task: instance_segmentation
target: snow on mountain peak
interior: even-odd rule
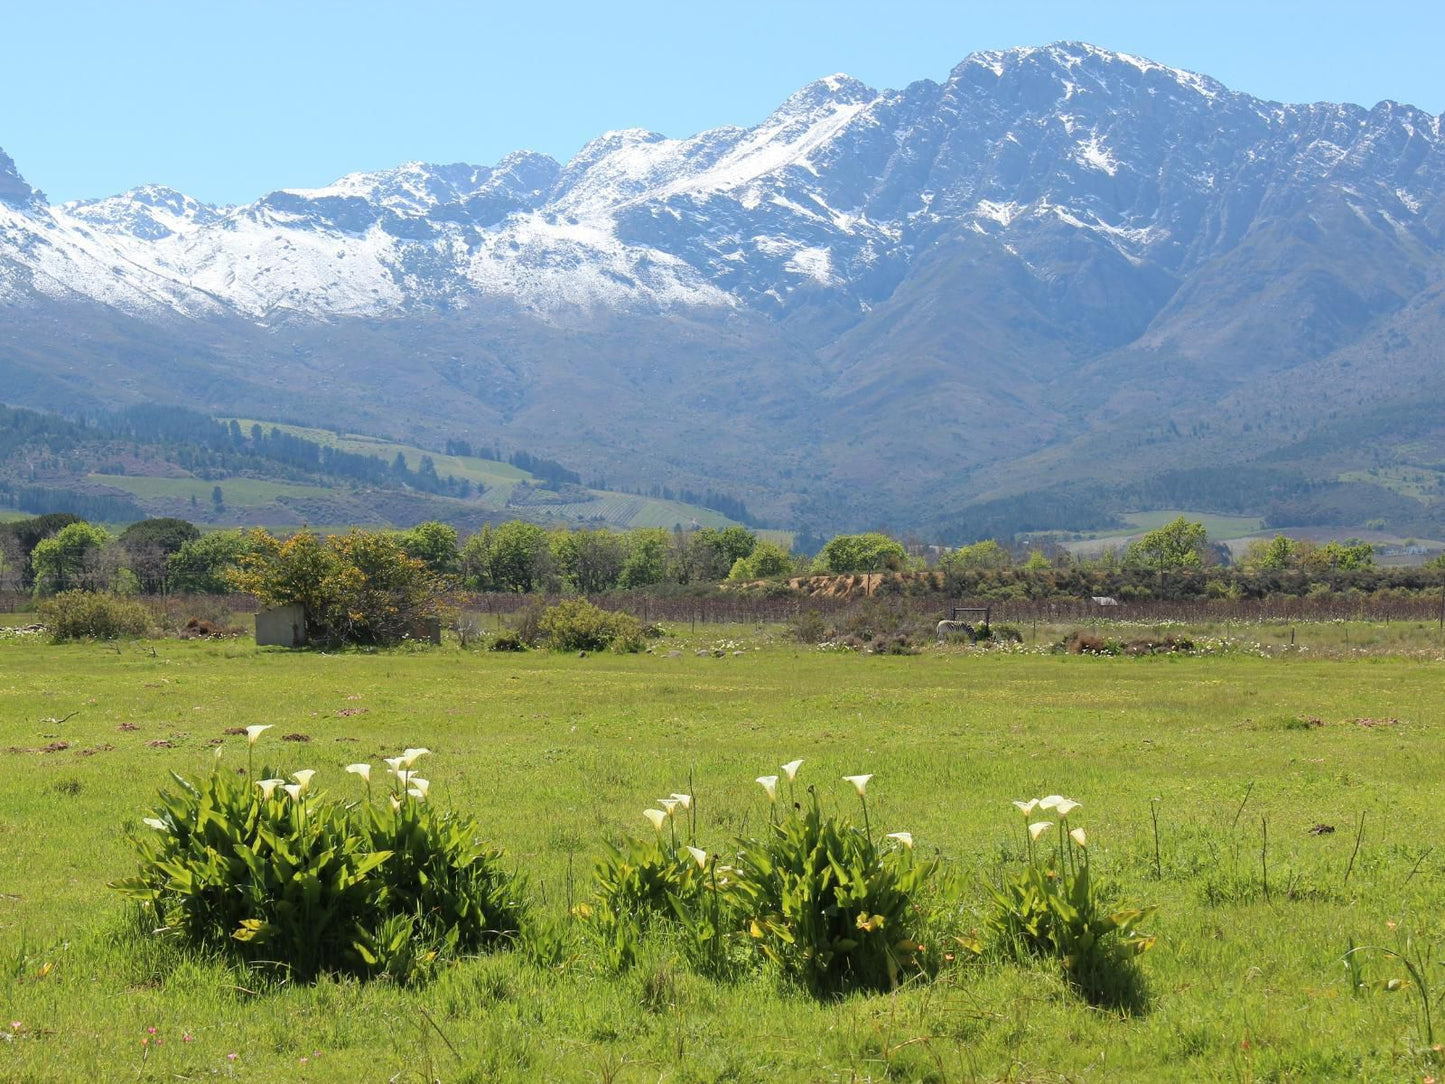
[[[0,201],[17,207],[35,202],[44,203],[45,197],[26,182],[13,160],[0,148]]]
[[[1169,276],[1229,244],[1283,192],[1399,160],[1407,141],[1441,144],[1440,121],[1407,107],[1280,106],[1233,93],[1207,77],[1077,42],[971,54],[940,84],[924,79],[900,91],[878,91],[841,72],[808,83],[751,128],[725,126],[678,139],[635,127],[603,133],[563,165],[543,154],[518,150],[491,166],[408,162],[394,168],[350,173],[323,187],[280,189],[245,207],[214,208],[163,186],[143,186],[121,196],[48,208],[0,152],[0,206],[17,225],[0,233],[0,259],[43,269],[43,281],[90,296],[196,312],[217,304],[260,319],[279,309],[319,318],[465,306],[478,297],[502,296],[544,314],[572,305],[660,310],[676,306],[784,305],[822,290],[863,306],[887,297],[919,253],[956,225],[1012,251],[1053,251],[1063,228],[1132,260],[1155,259]],[[1413,218],[1442,189],[1439,149],[1415,155],[1416,174],[1389,180],[1390,213]],[[73,244],[72,258],[36,255],[60,239]],[[1223,208],[1236,192],[1266,194]],[[101,282],[124,271],[129,286]]]

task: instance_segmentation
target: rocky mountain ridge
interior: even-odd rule
[[[1064,478],[1132,477],[1204,454],[1210,464],[1258,452],[1263,428],[1279,443],[1300,439],[1318,417],[1251,396],[1251,387],[1330,360],[1396,321],[1393,369],[1434,388],[1433,335],[1445,262],[1445,148],[1440,118],[1405,105],[1278,104],[1230,90],[1210,78],[1078,43],[970,55],[944,79],[881,92],[840,74],[809,83],[759,124],[674,139],[636,129],[605,133],[565,163],[518,151],[492,166],[415,164],[347,176],[321,189],[281,189],[243,207],[212,207],[160,186],[54,207],[0,156],[0,304],[27,324],[70,309],[141,370],[97,394],[105,402],[153,393],[166,358],[204,344],[191,405],[231,409],[227,396],[266,396],[246,362],[279,357],[332,385],[326,400],[412,436],[470,424],[640,480],[663,472],[747,488],[751,504],[828,523],[920,521],[920,509],[1025,491]],[[36,406],[55,406],[76,383],[22,360],[45,337],[32,331],[8,361]],[[782,425],[790,439],[762,456],[761,477],[740,470],[738,448]],[[375,404],[399,389],[447,399],[404,418]],[[1338,408],[1372,386],[1357,369],[1333,397],[1313,395],[1311,410]],[[419,356],[401,376],[381,364],[404,348]],[[909,418],[934,419],[919,455]],[[1117,448],[1137,438],[1152,451],[1120,462]],[[885,495],[857,493],[908,471]]]

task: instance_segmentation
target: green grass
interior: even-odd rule
[[[251,478],[231,477],[217,482],[188,477],[176,478],[130,475],[90,474],[88,480],[123,490],[141,498],[197,499],[209,508],[213,490],[217,485],[221,487],[225,504],[238,507],[255,507],[269,504],[279,497],[328,497],[337,495],[337,490],[324,487]]]
[[[1152,531],[1183,515],[1189,520],[1203,523],[1209,537],[1214,540],[1226,539],[1259,531],[1263,521],[1258,517],[1237,516],[1209,513],[1201,513],[1179,510],[1163,510],[1128,514],[1124,518],[1134,526],[1135,531],[1143,532]]]
[[[821,653],[748,628],[709,628],[652,656],[501,656],[446,647],[426,653],[291,653],[240,642],[54,646],[0,642],[0,1026],[22,1023],[0,1047],[0,1080],[132,1079],[589,1081],[1422,1080],[1438,1057],[1421,1050],[1410,991],[1353,994],[1341,958],[1351,943],[1395,945],[1405,929],[1424,928],[1441,954],[1438,783],[1443,771],[1439,654],[1115,659],[934,653],[895,659]],[[985,884],[1019,848],[1012,799],[1055,792],[1078,798],[1097,866],[1125,898],[1159,904],[1157,948],[1144,957],[1151,1008],[1127,1020],[1084,1006],[1047,966],[961,965],[902,993],[820,1003],[761,974],[732,985],[696,978],[662,945],[632,974],[605,975],[583,958],[545,970],[512,951],[460,964],[420,991],[340,983],[263,989],[215,961],[188,959],[127,933],[126,908],[103,884],[133,869],[126,839],[171,771],[204,772],[224,727],[274,722],[258,749],[285,768],[317,767],[316,783],[336,793],[357,793],[342,765],[426,744],[433,801],[473,811],[530,877],[535,911],[559,919],[584,894],[602,839],[649,829],[639,814],[657,796],[694,784],[702,841],[717,849],[767,816],[755,777],[798,755],[828,807],[853,807],[844,773],[876,772],[868,794],[875,829],[911,829],[919,847],[963,871],[970,923],[982,912]],[[1378,632],[1412,648],[1434,642],[1429,627]],[[1401,966],[1366,956],[1367,981],[1406,977]],[[1157,795],[1162,839],[1157,879],[1149,809]],[[1268,818],[1268,899],[1261,878],[1261,817]],[[245,764],[244,739],[227,738],[225,765]],[[1360,813],[1365,833],[1347,879]],[[724,658],[694,655],[717,644]]]
[[[274,425],[281,430],[316,443],[349,452],[379,457],[389,462],[400,452],[410,468],[417,469],[422,456],[431,456],[439,475],[466,479],[487,488],[475,501],[481,507],[497,511],[507,510],[513,487],[520,482],[537,481],[536,477],[507,463],[479,457],[450,456],[410,445],[357,434],[337,435],[334,431],[290,425]],[[726,527],[734,522],[717,512],[682,502],[591,489],[595,499],[556,505],[530,505],[516,514],[543,515],[572,520],[600,519],[605,525],[624,528],[653,527],[671,528],[680,522],[685,525],[695,519],[703,526]],[[256,423],[268,431],[274,424],[250,419],[235,419],[246,432]]]

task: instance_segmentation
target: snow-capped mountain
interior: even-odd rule
[[[795,436],[826,463],[813,466],[816,485],[849,487],[905,452],[879,453],[881,433],[924,403],[945,397],[947,419],[985,412],[991,424],[956,435],[927,475],[980,495],[994,489],[982,469],[999,461],[997,433],[1007,428],[1014,458],[1080,438],[1080,412],[1114,419],[1176,409],[1169,375],[1203,366],[1210,393],[1238,393],[1240,382],[1321,361],[1414,308],[1445,270],[1445,148],[1440,118],[1405,105],[1278,104],[1232,91],[1207,77],[1077,43],[969,55],[946,79],[883,92],[840,74],[806,85],[753,128],[724,127],[679,140],[635,129],[604,133],[564,165],[542,154],[515,152],[493,166],[415,164],[348,175],[321,189],[281,189],[243,207],[213,207],[155,184],[104,199],[51,206],[0,153],[0,305],[33,313],[47,304],[91,305],[186,341],[175,321],[225,329],[225,335],[322,366],[328,346],[305,328],[370,328],[429,358],[488,424],[519,426],[541,445],[625,462],[642,438],[618,441],[583,402],[565,404],[567,437],[547,432],[561,393],[532,354],[543,340],[573,378],[587,365],[638,366],[684,324],[728,328],[736,335],[735,377],[763,390],[769,417],[803,418]],[[652,409],[680,412],[694,433],[737,406],[725,388],[650,399]],[[348,342],[353,402],[384,383]],[[718,462],[669,449],[660,460],[713,479],[726,476]],[[564,329],[600,334],[579,353]],[[237,357],[210,332],[206,348]]]
[[[544,155],[516,152],[494,166],[406,164],[396,169],[348,175],[321,189],[282,189],[243,207],[211,207],[156,184],[105,199],[48,207],[5,160],[0,195],[11,208],[9,250],[23,219],[67,253],[17,259],[79,293],[107,303],[193,312],[217,303],[257,319],[279,309],[322,317],[399,314],[481,295],[505,296],[539,312],[565,305],[627,307],[782,305],[801,286],[839,291],[867,304],[887,297],[933,230],[955,223],[1013,246],[1059,224],[1178,276],[1239,242],[1260,219],[1328,184],[1363,214],[1385,214],[1403,230],[1423,233],[1423,211],[1442,191],[1440,119],[1404,106],[1279,105],[1234,93],[1205,77],[1080,44],[972,55],[940,85],[925,80],[898,92],[878,92],[842,74],[810,83],[753,128],[722,128],[681,140],[635,129],[607,133],[586,146],[564,167]],[[101,282],[82,253],[127,271],[131,287]]]

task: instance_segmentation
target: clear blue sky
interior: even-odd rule
[[[943,76],[970,51],[1078,39],[1210,74],[1236,89],[1279,100],[1404,101],[1437,113],[1445,110],[1445,3],[1203,2],[969,2],[733,0],[726,4],[616,0],[513,3],[224,0],[7,3],[0,21],[0,142],[30,181],[56,200],[106,195],[155,180],[213,202],[245,202],[277,187],[320,185],[348,171],[389,167],[408,160],[492,162],[510,150],[529,146],[565,159],[596,134],[612,128],[645,127],[678,137],[725,123],[753,124],[796,88],[821,75],[843,70],[881,89]]]

